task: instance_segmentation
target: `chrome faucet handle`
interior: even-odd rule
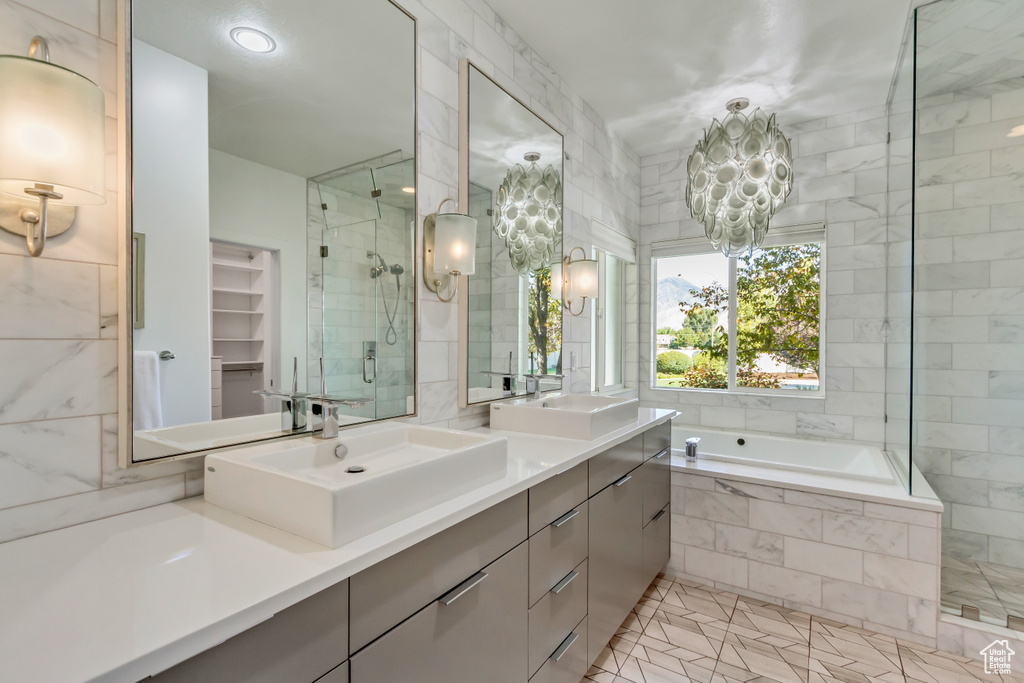
[[[288,433],[305,431],[307,426],[308,394],[279,392],[263,390],[255,390],[254,393],[265,398],[276,398],[281,400],[281,431]]]
[[[694,460],[698,458],[698,445],[701,439],[698,437],[692,437],[685,440],[685,454],[688,459]]]
[[[338,437],[340,424],[339,407],[359,408],[374,402],[374,399],[360,397],[356,398],[335,397],[328,395],[313,395],[308,398],[313,407],[314,431],[321,430],[314,434],[314,438],[323,439],[332,439]]]
[[[540,399],[541,395],[541,379],[563,379],[565,375],[559,374],[547,374],[525,373],[523,375],[527,380],[526,386],[527,394],[532,394],[534,398]],[[530,380],[533,379],[533,390],[530,389]]]

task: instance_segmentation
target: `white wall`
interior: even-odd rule
[[[821,329],[825,336],[824,397],[746,395],[651,388],[653,349],[651,246],[652,242],[704,235],[703,227],[690,217],[684,199],[686,178],[685,163],[691,149],[682,149],[641,159],[641,282],[640,397],[645,404],[679,409],[682,423],[811,438],[854,440],[880,446],[885,442],[886,380],[884,322],[886,314],[886,261],[888,248],[886,141],[888,122],[883,104],[856,112],[800,123],[780,122],[783,132],[792,138],[796,185],[785,206],[772,220],[773,227],[816,222],[826,223],[826,319]],[[909,190],[906,203],[897,213],[909,212]],[[902,389],[904,396],[910,390],[905,380]]]
[[[9,284],[0,276],[1,295],[23,286],[35,275],[41,283],[44,269],[56,271],[47,282],[73,282],[78,270],[87,271],[70,308],[66,288],[39,286],[33,300],[33,320],[43,321],[30,330],[5,324],[0,332],[0,364],[15,362],[27,382],[0,382],[0,406],[17,405],[17,411],[0,411],[0,438],[24,465],[12,464],[37,482],[30,497],[16,495],[14,477],[0,476],[0,542],[201,493],[202,459],[148,465],[130,470],[117,469],[116,307],[118,218],[117,149],[116,3],[111,0],[64,0],[58,4],[0,2],[0,53],[21,54],[34,34],[50,37],[54,60],[99,83],[107,98],[108,200],[104,207],[82,207],[76,227],[49,243],[42,259],[32,259]],[[423,218],[447,196],[457,196],[458,60],[467,57],[565,134],[565,250],[591,246],[589,219],[595,218],[633,237],[638,237],[640,158],[611,133],[599,115],[482,0],[399,0],[417,20],[418,232]],[[457,306],[440,303],[417,279],[419,303],[417,324],[418,422],[464,428],[487,423],[487,407],[460,410],[457,406]],[[575,392],[590,390],[590,306],[586,314],[565,324],[563,349],[581,359],[580,368],[571,374],[569,385]],[[0,252],[28,262],[22,239],[0,232]],[[0,295],[0,319],[27,319],[16,311],[16,298]],[[82,312],[84,330],[72,329],[68,309]]]
[[[298,357],[300,392],[305,388],[306,346],[306,179],[215,150],[210,148],[210,238],[278,251],[280,255],[281,281],[281,372],[274,386],[290,388],[292,379],[292,358]]]
[[[146,234],[145,290],[146,328],[134,331],[135,349],[174,352],[176,359],[160,363],[163,426],[208,421],[211,415],[210,332],[210,309],[209,254],[210,214],[208,140],[207,71],[142,42],[133,41],[133,86],[136,104],[133,109],[134,197],[134,231]]]

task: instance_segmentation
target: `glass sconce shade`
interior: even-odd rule
[[[745,103],[737,106],[730,102],[730,114],[721,122],[714,120],[694,149],[687,162],[688,180],[685,197],[692,216],[704,225],[706,235],[716,249],[727,256],[737,256],[751,251],[761,245],[767,233],[770,218],[781,208],[792,188],[792,158],[790,142],[777,126],[774,114],[769,116],[757,108],[748,117],[738,111]]]
[[[494,216],[494,232],[505,241],[513,266],[518,273],[523,274],[547,267],[561,250],[562,226],[562,184],[559,173],[550,165],[542,170],[536,162],[541,157],[534,152],[524,157],[530,163],[527,168],[518,163],[509,170],[497,192],[496,202],[497,206]]]
[[[566,295],[567,300],[587,299],[596,300],[598,296],[598,261],[593,259],[579,259],[570,262],[567,267],[568,273],[567,277],[568,285]]]
[[[453,213],[441,213],[436,215],[434,244],[435,252],[434,260],[436,272],[470,275],[475,272],[475,261],[477,222],[475,218],[463,214]]]
[[[52,186],[52,191],[64,195],[59,199],[52,199],[54,203],[77,205],[101,204],[105,202],[105,126],[104,97],[100,88],[85,77],[59,66],[31,58],[3,55],[0,59],[0,138],[0,192],[25,197],[25,189],[38,184]]]
[[[561,262],[557,262],[550,265],[550,281],[551,285],[550,296],[554,299],[562,299],[563,280],[564,276],[563,271],[563,267]]]

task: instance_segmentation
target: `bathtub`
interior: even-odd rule
[[[672,429],[672,447],[682,454],[687,438],[696,437],[701,439],[698,446],[699,459],[726,462],[749,466],[798,472],[871,482],[891,484],[896,483],[895,475],[885,455],[881,450],[868,446],[768,436],[735,432],[716,431],[675,424]]]

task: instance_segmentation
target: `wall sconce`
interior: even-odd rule
[[[585,259],[586,252],[580,247],[575,247],[563,260],[560,270],[561,293],[565,296],[563,307],[573,316],[578,316],[583,313],[587,299],[596,300],[598,296],[598,263],[596,259]],[[578,313],[572,311],[572,303],[574,299],[581,299],[582,303]],[[578,250],[583,254],[583,258],[573,260],[572,255]],[[552,270],[553,279],[555,274],[555,269],[553,265]]]
[[[49,62],[49,48],[44,38],[36,35],[31,42],[27,57],[0,54],[0,129],[0,193],[13,196],[0,196],[0,228],[25,237],[29,255],[41,256],[46,238],[66,231],[75,221],[76,206],[103,204],[105,200],[104,94],[96,84],[79,74]]]
[[[437,212],[427,216],[424,221],[424,283],[429,290],[435,293],[440,301],[446,303],[451,302],[458,292],[459,276],[473,274],[475,270],[475,260],[477,220],[467,215],[458,213],[441,213],[441,207],[447,202],[455,203],[454,199],[446,198],[439,206]],[[453,277],[455,281],[452,293],[448,298],[441,297],[441,290],[447,288],[449,279]]]

